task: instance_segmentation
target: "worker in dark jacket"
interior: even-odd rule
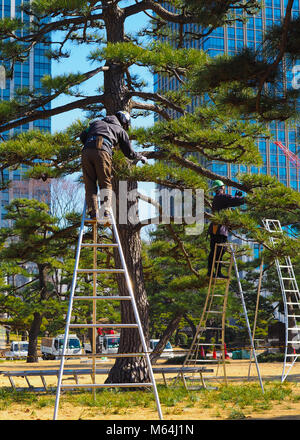
[[[118,145],[125,156],[131,160],[141,160],[144,164],[148,160],[139,153],[135,152],[132,148],[127,131],[130,125],[130,116],[128,112],[122,111],[118,111],[116,115],[108,116],[102,119],[98,119],[92,122],[87,129],[81,133],[80,138],[84,146],[82,152],[82,169],[85,188],[87,208],[88,214],[91,219],[96,219],[98,211],[97,192],[97,181],[101,190],[104,190],[105,198],[104,196],[105,207],[104,216],[108,216],[112,200],[112,185],[111,181],[112,167],[112,157],[114,148]]]
[[[218,212],[223,209],[239,206],[245,203],[245,197],[242,197],[242,191],[237,191],[235,197],[225,193],[225,187],[224,183],[220,180],[213,181],[213,188],[216,193],[213,199],[212,208],[212,213]],[[210,235],[210,252],[208,258],[208,275],[210,277],[212,268],[214,252],[216,244],[226,243],[228,239],[228,230],[226,226],[217,224],[211,223],[209,227],[208,232]],[[216,252],[215,261],[221,261],[225,250],[221,246],[217,246]],[[221,273],[222,263],[215,266],[218,267],[218,272],[214,275],[218,278],[227,278]]]

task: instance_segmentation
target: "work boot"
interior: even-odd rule
[[[218,279],[227,279],[228,277],[224,275],[220,272],[216,275],[217,280]]]
[[[91,220],[95,220],[97,219],[97,215],[95,211],[89,211],[88,214],[89,219]]]
[[[104,216],[104,220],[107,220],[107,224],[106,222],[105,225],[110,224],[110,211],[112,207],[112,191],[110,190],[105,190],[107,191],[107,195],[105,196],[103,205],[105,207],[103,215]]]

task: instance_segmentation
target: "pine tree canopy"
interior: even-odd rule
[[[16,168],[22,164],[29,166],[27,177],[47,179],[71,174],[80,170],[80,157],[81,145],[78,136],[90,119],[125,109],[135,117],[152,114],[156,117],[153,127],[131,129],[130,136],[150,162],[144,167],[131,166],[121,154],[114,154],[115,176],[120,180],[152,182],[170,188],[203,188],[208,209],[211,202],[210,181],[221,178],[226,185],[247,192],[247,207],[241,211],[222,213],[222,220],[242,228],[255,238],[253,223],[261,225],[261,218],[267,216],[279,218],[284,224],[296,222],[299,217],[299,194],[287,188],[271,176],[250,174],[252,167],[262,167],[262,159],[257,146],[257,139],[273,139],[267,124],[271,121],[286,121],[292,124],[299,114],[298,108],[299,90],[285,87],[282,77],[284,70],[293,63],[299,54],[299,18],[293,18],[291,11],[293,0],[287,2],[285,16],[281,23],[267,30],[259,50],[243,49],[233,56],[210,57],[205,51],[188,47],[191,39],[201,40],[210,35],[213,30],[237,22],[244,22],[260,10],[261,1],[193,1],[175,0],[163,1],[145,0],[135,1],[36,0],[24,2],[21,7],[22,17],[0,19],[0,56],[6,67],[8,76],[13,76],[16,64],[26,61],[37,44],[42,44],[45,55],[56,62],[67,63],[71,54],[78,54],[78,62],[73,72],[52,77],[44,76],[40,89],[24,87],[16,91],[9,101],[0,101],[0,131],[5,137],[0,146],[1,172],[10,167]],[[8,130],[17,129],[30,122],[62,114],[75,109],[83,109],[87,116],[59,133],[44,133],[36,130],[17,134],[7,139]],[[209,165],[212,161],[222,164],[243,166],[245,171],[234,179],[212,172]],[[168,82],[172,82],[174,90],[166,92],[163,87],[153,92],[145,80],[144,69]],[[146,27],[129,32],[125,24],[142,13],[148,14],[149,22]],[[81,47],[88,48],[89,69],[81,71]],[[84,89],[87,80],[94,80],[94,93],[89,93]],[[56,98],[65,99],[65,103],[56,105]]]

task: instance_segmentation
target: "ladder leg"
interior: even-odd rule
[[[242,304],[245,318],[249,337],[256,365],[257,372],[261,388],[263,393],[264,393],[264,389],[261,377],[255,349],[251,332],[250,324],[248,319],[248,315],[245,302],[242,288],[238,269],[234,251],[234,250],[231,244],[230,246],[233,257],[233,261],[238,284],[239,291]]]
[[[264,261],[262,258],[260,266],[260,272],[258,284],[257,295],[256,303],[255,316],[254,320],[252,337],[253,339],[253,343],[255,340],[255,335],[257,319],[259,303],[260,294],[261,288],[262,279],[263,271]],[[248,381],[250,377],[251,364],[253,353],[253,349],[251,348],[250,358],[248,374]]]
[[[229,262],[228,273],[226,280],[226,285],[223,294],[216,293],[217,283],[217,278],[212,275],[217,272],[222,256],[228,247],[228,243],[216,244],[214,250],[211,274],[209,281],[208,291],[202,312],[199,324],[196,329],[196,333],[193,339],[191,346],[183,364],[183,367],[188,366],[195,366],[202,361],[199,358],[199,351],[201,344],[199,342],[200,335],[205,332],[207,328],[207,323],[210,316],[212,317],[216,316],[219,325],[213,328],[221,339],[221,345],[222,356],[221,358],[217,363],[216,377],[218,375],[219,367],[222,362],[225,383],[227,386],[227,381],[225,357],[225,331],[226,311],[232,265],[232,256]],[[205,383],[202,374],[200,374],[202,383]],[[208,346],[213,344],[204,344]]]
[[[127,287],[132,300],[132,304],[135,318],[138,325],[139,332],[143,348],[145,355],[148,368],[155,397],[157,409],[159,416],[161,420],[163,419],[160,402],[157,389],[155,380],[149,355],[146,343],[142,329],[142,326],[137,308],[134,296],[131,280],[128,273],[127,267],[122,248],[120,240],[118,231],[116,227],[115,220],[113,214],[112,209],[110,209],[112,219],[113,231],[118,245],[119,253],[122,265],[125,270],[125,278],[127,283]]]
[[[79,262],[80,252],[83,234],[85,217],[86,207],[86,202],[84,202],[84,205],[80,230],[78,240],[76,255],[72,282],[70,294],[69,304],[66,322],[63,349],[60,365],[56,395],[54,414],[54,420],[58,419],[57,418],[59,403],[61,390],[62,378],[64,366],[66,348],[68,337],[69,331],[69,327],[71,319],[72,308],[73,302],[73,298],[75,290],[77,277],[77,271]]]
[[[94,385],[96,382],[96,355],[95,357],[96,351],[96,337],[97,331],[96,327],[92,327],[92,352],[94,355],[92,358],[92,369],[93,373],[92,375]],[[93,301],[92,299],[93,305],[93,310],[92,314],[93,316],[92,320],[94,325],[96,324],[96,300],[95,298],[97,294],[97,272],[93,271]],[[96,245],[93,249],[93,269],[97,269],[97,248]],[[96,222],[93,226],[93,243],[97,244],[97,225]],[[95,401],[96,399],[96,389],[97,388],[93,387],[93,395]]]
[[[300,296],[299,289],[291,260],[289,256],[284,256],[282,264],[279,258],[275,258],[275,263],[282,294],[284,306],[285,337],[284,358],[281,381],[283,382],[297,359],[296,355],[292,362],[287,364],[287,359],[290,355],[289,352],[289,348],[293,348],[293,340],[290,340],[289,335],[292,328],[293,326],[299,338],[300,332],[300,327],[297,321],[299,315],[295,311],[295,307],[297,307],[299,312],[300,306]],[[264,219],[263,224],[266,230],[271,233],[280,233],[283,237],[283,231],[279,220]],[[278,238],[271,236],[270,241],[271,243],[276,245]],[[290,325],[291,318],[294,318],[294,326]],[[288,280],[288,286],[284,285]],[[283,274],[283,271],[288,272],[287,274]]]
[[[97,247],[107,247],[107,243],[97,243],[97,226],[98,222],[86,222],[93,224],[93,244],[82,244],[83,232],[85,221],[85,210],[86,206],[84,203],[84,208],[78,242],[72,283],[64,339],[63,350],[58,377],[58,382],[54,414],[55,421],[57,417],[61,387],[68,388],[72,388],[76,387],[80,388],[84,387],[93,389],[93,393],[96,388],[119,387],[147,387],[152,386],[155,397],[158,414],[160,419],[163,419],[158,393],[151,363],[138,311],[130,278],[128,272],[118,232],[112,210],[110,209],[110,218],[112,226],[112,231],[117,243],[113,243],[112,246],[118,247],[122,269],[97,269]],[[105,299],[130,300],[135,319],[135,323],[121,323],[108,325],[117,328],[138,328],[140,338],[144,352],[133,354],[145,356],[151,382],[134,383],[101,384],[97,384],[95,378],[97,373],[96,364],[96,359],[97,355],[96,350],[96,332],[97,326],[96,301]],[[83,384],[78,384],[70,386],[66,385],[62,385],[62,379],[67,342],[70,328],[83,328],[92,328],[92,366],[91,373],[92,383],[87,385]],[[125,277],[125,279],[129,296],[115,296],[111,297],[108,295],[101,296],[97,294],[97,274],[105,272],[110,273],[122,273]],[[78,299],[87,300],[92,300],[93,307],[92,318],[92,324],[70,324],[71,320],[73,301]],[[74,296],[76,285],[77,273],[93,273],[93,296]],[[93,247],[93,269],[78,269],[81,246]],[[117,357],[132,357],[133,353],[118,353]],[[107,221],[101,223],[106,225]]]

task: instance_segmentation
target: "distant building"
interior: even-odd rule
[[[51,75],[51,61],[45,56],[45,52],[48,48],[45,44],[39,43],[33,47],[27,60],[22,63],[19,62],[15,64],[13,79],[6,78],[4,67],[7,69],[11,66],[0,62],[0,99],[9,101],[14,98],[16,91],[23,88],[38,89],[42,94],[41,79],[45,74]],[[26,166],[22,166],[15,170],[11,170],[5,169],[0,176],[4,181],[10,180],[12,182],[9,189],[4,190],[0,192],[0,201],[1,205],[0,216],[0,227],[8,226],[8,221],[4,219],[6,211],[6,206],[16,198],[33,198],[46,203],[50,206],[51,198],[50,185],[49,181],[44,182],[41,180],[23,179],[23,175],[26,170]],[[0,0],[0,18],[9,17],[16,17],[29,22],[29,17],[20,10],[20,5],[24,2],[21,0]],[[2,139],[6,139],[13,135],[24,131],[38,129],[47,131],[51,131],[51,120],[50,118],[31,122],[1,134]],[[0,348],[5,348],[6,336],[6,331],[4,327],[0,326]],[[24,281],[24,277],[18,275],[15,281],[16,285],[21,285]],[[50,104],[46,104],[45,108],[50,110]]]
[[[285,14],[287,0],[265,0],[261,12],[254,17],[250,17],[247,23],[236,22],[231,26],[227,26],[214,30],[207,38],[198,40],[190,38],[186,40],[186,47],[191,47],[204,50],[209,55],[213,57],[223,54],[233,55],[242,48],[246,47],[253,48],[258,48],[262,41],[264,33],[266,29],[276,23],[280,23]],[[297,191],[300,191],[300,168],[295,166],[292,162],[288,160],[282,150],[274,144],[274,140],[258,140],[258,145],[263,161],[263,166],[260,168],[229,164],[213,161],[205,165],[214,172],[222,176],[226,176],[234,180],[236,175],[241,172],[272,175],[276,176],[281,183]],[[276,140],[281,141],[291,152],[296,153],[296,148],[297,130],[299,130],[299,125],[291,127],[282,122],[274,122],[270,124],[270,129]],[[179,84],[175,77],[171,80],[156,73],[154,80],[154,85],[155,91],[161,90],[165,91],[172,90],[176,90]],[[296,18],[299,14],[299,0],[294,0],[292,16]],[[187,25],[185,30],[196,33],[200,33],[200,29],[198,25]],[[290,88],[293,80],[293,72],[287,72],[286,77],[284,80]],[[191,112],[197,103],[196,99],[189,108]],[[170,24],[170,28],[175,29],[176,24]]]
[[[13,78],[3,81],[3,69],[0,73],[0,100],[11,100],[15,95],[16,90],[24,88],[37,89],[42,93],[41,82],[41,78],[46,74],[51,75],[51,61],[44,55],[47,48],[45,44],[39,42],[31,51],[27,60],[22,63],[19,62],[15,65]],[[13,181],[9,189],[0,192],[1,207],[0,216],[0,227],[7,226],[6,222],[3,218],[6,211],[5,207],[15,198],[34,198],[50,204],[50,183],[39,180],[38,182],[32,179],[25,181],[22,177],[26,167],[22,166],[16,170],[4,170],[2,177],[4,181],[8,180]],[[15,17],[28,21],[29,17],[19,9],[23,0],[0,0],[0,17]],[[19,133],[23,131],[38,129],[51,131],[51,121],[49,117],[48,119],[34,121],[14,129],[2,134],[2,138],[6,139],[13,134]],[[45,108],[50,110],[50,104],[46,104]]]

